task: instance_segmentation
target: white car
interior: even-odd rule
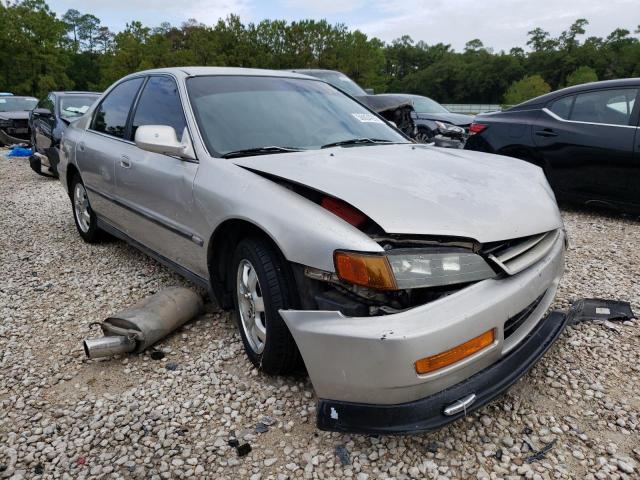
[[[295,73],[229,68],[186,67],[138,72],[117,81],[64,135],[59,177],[70,196],[78,232],[88,242],[96,241],[103,230],[127,241],[211,291],[221,306],[234,311],[249,360],[267,373],[282,374],[306,366],[319,400],[318,427],[331,430],[402,433],[432,430],[477,408],[501,393],[538,360],[565,327],[563,314],[547,314],[564,267],[565,233],[555,199],[541,170],[527,163],[499,156],[415,144],[382,118],[324,81]]]

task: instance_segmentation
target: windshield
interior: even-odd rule
[[[360,86],[347,76],[339,72],[329,71],[301,71],[301,73],[319,78],[327,82],[352,96],[364,96],[369,95]]]
[[[0,112],[17,111],[29,111],[35,108],[38,101],[36,98],[28,97],[20,97],[4,96],[0,98]]]
[[[408,142],[406,138],[360,104],[325,83],[317,81],[279,77],[245,76],[202,76],[187,79],[187,88],[195,115],[209,152],[221,155],[236,151],[266,147],[280,147],[290,149],[318,149],[325,145],[356,139],[369,139],[385,142]]]
[[[415,96],[417,97],[412,97],[414,110],[418,113],[450,113],[447,109],[435,101],[427,97],[423,97]]]
[[[83,115],[90,107],[98,97],[98,95],[93,96],[74,95],[60,97],[60,116],[64,118],[71,118]]]

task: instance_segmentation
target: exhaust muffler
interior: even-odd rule
[[[182,287],[171,287],[143,299],[131,308],[118,313],[108,318],[99,324],[105,336],[100,338],[93,338],[85,339],[83,343],[84,351],[88,358],[92,359],[133,352],[140,353],[203,311],[203,299],[192,290]]]

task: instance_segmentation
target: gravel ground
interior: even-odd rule
[[[100,361],[85,360],[80,340],[99,331],[87,325],[169,285],[186,285],[185,281],[124,243],[113,241],[94,246],[83,243],[76,232],[68,199],[56,181],[38,176],[29,169],[27,159],[0,159],[0,414],[0,478],[240,478],[263,479],[309,478],[546,478],[638,478],[640,462],[640,322],[610,325],[590,323],[568,328],[544,359],[506,394],[478,412],[435,433],[409,437],[362,436],[320,432],[314,428],[315,398],[307,378],[269,378],[257,372],[245,358],[238,333],[227,315],[208,304],[207,313],[159,344],[167,356],[159,362],[145,354]],[[573,245],[555,307],[566,308],[575,297],[599,297],[629,300],[640,313],[640,221],[590,212],[566,210],[564,216]],[[249,443],[252,451],[242,457],[227,442],[234,432],[242,444]],[[531,460],[532,449],[550,447],[543,459]]]

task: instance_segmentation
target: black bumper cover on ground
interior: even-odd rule
[[[563,312],[554,311],[544,318],[515,349],[496,363],[462,382],[429,397],[411,402],[393,405],[383,405],[361,404],[320,399],[318,404],[317,427],[323,430],[371,434],[407,434],[433,431],[483,406],[510,387],[540,359],[560,334],[567,323],[567,317]],[[443,414],[445,407],[471,394],[476,394],[475,402],[464,412],[449,416]]]

